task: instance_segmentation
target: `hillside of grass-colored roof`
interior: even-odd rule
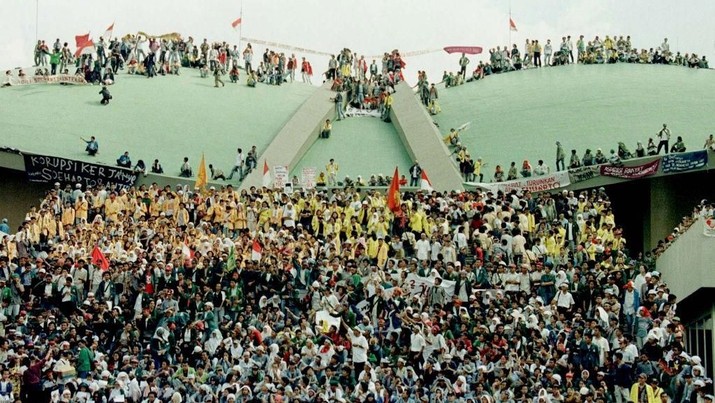
[[[462,140],[474,158],[481,157],[488,164],[484,171],[486,182],[491,178],[496,164],[507,166],[514,160],[519,168],[523,160],[528,159],[534,167],[539,159],[544,159],[553,170],[555,166],[555,141],[561,141],[567,154],[566,165],[571,149],[576,149],[581,157],[586,148],[603,150],[606,155],[622,140],[633,153],[639,140],[646,146],[648,137],[654,137],[665,122],[672,131],[671,146],[678,135],[682,135],[689,150],[702,148],[706,136],[715,131],[715,121],[711,118],[715,99],[715,72],[711,70],[698,70],[675,66],[616,64],[612,65],[578,65],[544,68],[490,76],[483,80],[452,88],[440,89],[440,102],[443,112],[434,117],[443,133],[471,121],[472,125],[462,136]]]
[[[117,83],[109,88],[114,98],[108,106],[100,105],[99,86],[32,85],[0,89],[0,124],[2,131],[0,146],[8,146],[31,152],[111,164],[127,149],[134,162],[142,158],[149,167],[154,158],[160,159],[167,175],[177,175],[184,156],[188,156],[195,172],[201,153],[205,153],[206,161],[228,172],[233,163],[237,147],[249,148],[256,144],[259,153],[267,146],[287,120],[317,88],[301,83],[273,86],[259,85],[255,88],[246,87],[244,79],[238,84],[231,84],[225,76],[226,87],[214,89],[212,77],[201,79],[197,70],[184,69],[181,76],[169,76],[150,79],[142,76],[131,76],[121,73],[117,76]],[[95,134],[100,145],[100,154],[95,157],[87,157],[80,136],[87,138]]]

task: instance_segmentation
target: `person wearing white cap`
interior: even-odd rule
[[[559,313],[565,314],[570,312],[575,302],[572,295],[568,290],[569,286],[568,280],[560,284],[560,290],[552,300],[556,302]]]
[[[347,334],[349,335],[352,346],[351,350],[352,356],[352,360],[354,367],[355,373],[358,374],[363,370],[368,358],[368,353],[369,345],[367,340],[358,327],[352,329],[349,329],[345,321],[342,321],[343,327],[347,330]]]

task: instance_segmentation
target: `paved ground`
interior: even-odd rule
[[[715,132],[715,126],[711,118],[715,97],[715,72],[711,70],[695,70],[681,67],[621,64],[611,65],[554,67],[491,76],[484,80],[440,91],[440,101],[443,112],[434,118],[444,133],[471,120],[472,126],[462,136],[463,142],[474,157],[481,156],[488,165],[485,172],[485,180],[492,175],[496,164],[506,165],[515,160],[519,167],[524,159],[529,159],[534,167],[539,158],[555,168],[555,141],[561,140],[567,154],[567,165],[571,149],[576,149],[581,157],[586,148],[602,148],[606,154],[622,140],[633,151],[638,140],[647,145],[647,139],[658,131],[663,123],[668,123],[673,136],[682,135],[689,150],[701,148],[708,134]]]
[[[187,155],[195,168],[203,151],[207,161],[227,170],[232,166],[237,146],[248,148],[255,144],[259,151],[263,150],[293,113],[318,88],[300,83],[278,86],[246,87],[242,80],[240,84],[230,84],[226,78],[226,88],[213,88],[213,78],[201,79],[196,70],[185,69],[183,75],[149,79],[139,76],[119,75],[116,85],[109,87],[114,98],[109,106],[100,106],[99,86],[75,86],[39,85],[0,89],[0,125],[3,129],[0,138],[0,146],[9,146],[24,150],[90,161],[78,136],[96,135],[100,144],[100,153],[94,161],[112,164],[123,151],[128,150],[134,162],[141,158],[149,165],[154,158],[159,158],[167,175],[177,175],[183,157]]]
[[[410,159],[395,128],[392,123],[386,123],[377,118],[371,117],[350,117],[345,120],[334,122],[331,137],[327,139],[318,139],[295,168],[291,170],[291,175],[297,175],[300,179],[300,174],[303,167],[315,167],[318,173],[324,169],[330,158],[334,158],[340,165],[339,177],[343,179],[346,174],[354,179],[358,175],[362,175],[366,180],[372,174],[392,175],[397,164],[399,171],[406,174],[411,164]]]

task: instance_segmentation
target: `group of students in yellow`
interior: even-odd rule
[[[566,218],[555,211],[554,198],[547,194],[538,195],[534,209],[496,207],[494,195],[476,192],[420,193],[403,198],[399,211],[393,212],[387,207],[385,195],[373,190],[365,192],[350,188],[328,192],[315,190],[287,195],[282,190],[258,189],[253,193],[237,191],[230,186],[190,191],[184,187],[174,189],[149,186],[115,192],[101,188],[89,189],[72,200],[56,189],[50,192],[38,208],[32,208],[17,235],[38,243],[41,235],[68,241],[58,249],[63,253],[71,249],[89,251],[96,244],[118,234],[134,234],[107,250],[111,257],[118,259],[132,252],[143,232],[162,234],[166,247],[180,252],[183,245],[188,245],[192,250],[221,252],[225,242],[235,243],[239,256],[250,260],[252,241],[257,238],[268,253],[263,256],[279,256],[291,252],[302,258],[314,257],[323,253],[329,258],[342,257],[353,259],[366,255],[382,269],[386,265],[391,242],[409,242],[414,248],[423,233],[430,242],[457,241],[459,232],[467,239],[476,241],[489,254],[500,242],[491,232],[508,222],[510,228],[518,228],[529,240],[532,259],[544,258],[565,262],[572,253],[583,253],[590,261],[605,250],[622,251],[627,242],[618,228],[608,201],[593,193],[583,192],[577,199],[572,192],[562,196],[572,204],[575,218]],[[399,248],[393,257],[404,258],[404,249]],[[514,201],[515,195],[506,195],[501,199]],[[531,194],[524,194],[520,201],[531,200]]]

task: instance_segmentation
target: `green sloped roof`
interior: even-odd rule
[[[633,152],[637,141],[642,141],[645,147],[649,136],[653,136],[666,122],[672,132],[672,142],[681,134],[690,150],[702,147],[705,137],[715,129],[711,118],[715,97],[715,72],[673,66],[617,64],[613,65],[576,65],[546,68],[489,76],[484,80],[440,90],[442,113],[434,117],[443,133],[471,121],[471,126],[461,137],[473,157],[481,157],[488,164],[484,172],[486,181],[490,178],[496,164],[507,166],[514,160],[520,168],[522,160],[529,159],[534,166],[540,158],[555,168],[555,141],[561,141],[568,157],[571,149],[576,149],[581,157],[586,148],[601,148],[606,154],[622,140]]]
[[[322,172],[331,157],[340,165],[339,180],[348,175],[353,179],[360,175],[367,180],[373,174],[381,174],[390,176],[394,173],[394,169],[397,165],[401,174],[406,174],[411,164],[411,159],[407,153],[394,125],[373,117],[350,117],[344,120],[334,122],[331,137],[327,139],[318,139],[306,153],[296,167],[291,169],[291,175],[297,175],[300,179],[302,167],[315,167],[317,173]]]
[[[231,84],[225,77],[226,87],[213,88],[213,77],[201,79],[197,70],[184,69],[181,76],[168,76],[151,79],[141,76],[130,76],[120,72],[117,83],[109,88],[114,98],[108,106],[99,105],[99,86],[33,85],[0,89],[0,124],[3,128],[0,146],[8,146],[33,152],[112,164],[121,153],[128,149],[133,161],[143,159],[149,166],[154,158],[159,158],[167,175],[177,175],[183,157],[187,155],[195,168],[203,151],[208,162],[227,171],[232,166],[237,146],[248,150],[254,144],[261,153],[298,108],[317,88],[299,83],[276,86],[259,85],[255,88],[248,88],[243,80],[238,84]],[[87,138],[94,134],[100,143],[100,155],[88,158],[79,136]]]

